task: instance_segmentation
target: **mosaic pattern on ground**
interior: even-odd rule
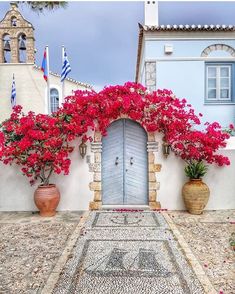
[[[128,226],[133,227],[151,227],[160,226],[158,219],[155,213],[153,212],[138,212],[132,213],[128,212],[124,213],[118,212],[108,212],[104,213],[100,212],[97,212],[95,216],[94,221],[92,224],[92,227],[124,227]]]
[[[62,293],[69,293],[90,294],[94,293],[111,294],[119,294],[123,293],[134,294],[159,294],[163,293],[182,294],[203,294],[204,291],[191,268],[186,261],[184,256],[180,251],[178,245],[161,214],[153,212],[105,212],[91,212],[83,231],[82,236],[78,239],[71,259],[69,259],[54,290],[53,294]]]

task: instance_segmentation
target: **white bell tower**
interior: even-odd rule
[[[159,25],[158,18],[158,1],[145,1],[145,17],[144,24],[148,26],[157,26]]]

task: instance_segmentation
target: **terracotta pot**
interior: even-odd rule
[[[34,200],[36,205],[40,212],[40,216],[46,217],[50,217],[55,215],[56,213],[56,209],[59,203],[60,199],[60,193],[56,186],[57,185],[52,184],[44,186],[46,185],[40,185],[35,191],[34,196]]]
[[[208,202],[210,193],[209,187],[200,179],[190,179],[189,182],[185,183],[182,189],[182,193],[185,205],[187,210],[192,214],[200,214],[204,211],[203,210]]]

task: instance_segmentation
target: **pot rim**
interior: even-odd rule
[[[202,178],[197,179],[191,178],[188,180],[193,181],[202,181]]]
[[[46,185],[40,184],[42,185],[38,185],[38,188],[49,188],[57,186],[54,184],[50,184]]]

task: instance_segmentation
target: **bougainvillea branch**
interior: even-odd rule
[[[32,184],[38,179],[40,179],[43,185],[48,185],[50,176],[54,172],[59,174],[63,171],[65,175],[69,173],[70,160],[68,157],[73,148],[68,145],[68,139],[62,130],[63,125],[58,117],[40,114],[36,115],[32,112],[30,112],[25,116],[20,106],[15,106],[10,118],[3,122],[1,128],[0,138],[1,159],[5,165],[15,163],[20,166],[23,174],[27,176]]]
[[[2,123],[0,135],[0,159],[6,164],[16,163],[21,166],[22,172],[34,183],[37,179],[41,179],[42,184],[48,184],[52,172],[68,174],[70,165],[69,153],[74,149],[68,143],[80,136],[84,142],[93,138],[87,136],[88,130],[98,130],[105,136],[111,122],[123,116],[127,117],[138,122],[149,132],[161,132],[164,136],[164,140],[171,145],[173,151],[188,163],[192,161],[204,161],[210,164],[215,163],[221,166],[230,164],[229,159],[221,154],[217,154],[218,149],[226,146],[226,140],[230,135],[223,131],[218,123],[207,124],[205,131],[196,130],[194,126],[200,126],[200,118],[203,114],[196,115],[194,110],[186,100],[177,98],[168,90],[160,90],[149,93],[145,87],[139,84],[129,82],[121,86],[112,86],[106,87],[98,93],[94,91],[75,91],[73,95],[66,98],[65,102],[59,110],[51,115],[36,114],[32,112],[24,115],[20,106],[16,106],[10,118]]]

